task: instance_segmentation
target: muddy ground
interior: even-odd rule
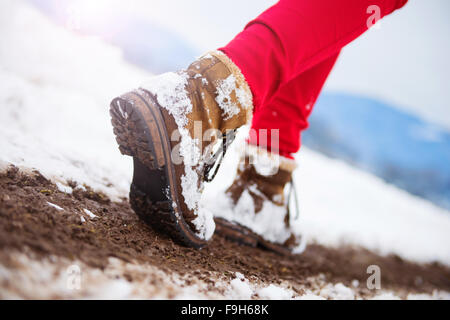
[[[398,292],[431,293],[436,289],[450,291],[450,269],[438,263],[422,265],[406,261],[397,256],[382,256],[362,248],[352,247],[329,248],[316,244],[310,244],[301,256],[282,256],[256,248],[240,246],[216,235],[208,247],[200,250],[179,246],[163,235],[159,234],[138,219],[124,198],[120,203],[110,201],[105,195],[94,192],[87,186],[77,186],[76,181],[68,181],[74,190],[72,194],[63,193],[51,182],[37,172],[26,174],[11,166],[6,172],[0,173],[0,264],[7,264],[9,253],[17,251],[40,258],[54,256],[80,261],[93,268],[105,269],[111,256],[130,263],[146,263],[157,267],[165,272],[191,276],[213,285],[214,279],[211,274],[220,274],[225,279],[233,279],[236,271],[251,279],[256,279],[263,283],[278,283],[288,281],[292,289],[300,294],[311,285],[307,279],[319,275],[327,281],[333,283],[341,282],[349,286],[356,280],[365,285],[368,276],[366,270],[369,265],[378,265],[382,269],[382,288]],[[141,280],[131,273],[123,275],[128,282]],[[365,288],[359,288],[359,293],[362,297],[374,294]],[[97,217],[92,218],[83,209],[87,209]],[[64,209],[60,210],[48,204],[49,202]]]

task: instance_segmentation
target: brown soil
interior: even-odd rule
[[[250,278],[256,278],[263,282],[279,283],[286,280],[293,284],[293,289],[308,286],[307,277],[323,274],[332,283],[342,282],[348,285],[355,279],[365,284],[368,276],[366,270],[369,265],[375,264],[381,267],[383,289],[430,293],[435,289],[450,291],[450,269],[438,263],[421,265],[406,261],[397,256],[382,256],[362,248],[353,247],[329,248],[312,243],[301,256],[282,256],[256,248],[240,246],[216,235],[208,247],[200,250],[179,246],[163,235],[159,234],[138,219],[125,199],[120,203],[112,202],[104,195],[92,191],[89,187],[75,188],[72,194],[61,193],[57,187],[38,172],[31,175],[24,174],[14,167],[10,167],[6,172],[0,173],[0,254],[0,264],[7,252],[17,251],[30,252],[43,258],[51,255],[80,260],[92,267],[105,268],[108,263],[108,257],[115,257],[128,262],[147,263],[154,265],[166,272],[176,272],[180,274],[190,274],[207,282],[211,282],[210,273],[219,273],[232,280],[234,272],[239,272]],[[89,209],[98,218],[91,219],[82,210]],[[50,206],[47,201],[64,208],[63,212]],[[76,182],[70,181],[71,186],[76,187]],[[131,275],[127,281],[135,281]],[[81,223],[81,215],[86,221]]]

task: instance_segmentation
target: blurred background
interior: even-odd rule
[[[368,171],[413,194],[425,198],[442,207],[450,210],[450,83],[448,79],[450,68],[450,22],[447,16],[450,11],[450,2],[446,0],[410,0],[405,7],[382,21],[371,30],[344,49],[335,69],[332,73],[310,119],[310,128],[302,135],[304,145],[328,156],[341,159],[355,166]],[[98,37],[122,49],[127,60],[153,73],[171,71],[187,66],[194,58],[207,51],[224,45],[252,19],[265,9],[276,2],[272,0],[222,1],[193,0],[189,1],[173,0],[158,1],[154,0],[28,0],[58,24],[79,34]]]

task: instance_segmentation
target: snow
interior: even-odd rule
[[[127,194],[131,177],[131,160],[118,154],[108,112],[109,104],[114,95],[136,87],[146,74],[134,67],[123,62],[120,50],[104,44],[96,38],[77,36],[56,27],[34,9],[22,1],[4,0],[0,14],[0,85],[0,102],[2,106],[2,115],[0,119],[0,166],[4,167],[9,163],[30,168],[37,168],[46,176],[64,184],[69,177],[80,183],[85,183],[115,199]]]
[[[261,149],[251,145],[246,145],[244,150],[245,154],[249,156],[250,165],[251,163],[258,174],[265,176],[269,176],[277,173],[279,169],[282,160],[284,161],[288,159],[277,154],[273,154],[263,149]]]
[[[320,296],[330,299],[339,300],[353,300],[355,299],[355,295],[354,291],[350,288],[341,283],[338,283],[334,285],[333,284],[329,284],[324,288],[320,291]]]
[[[91,211],[87,209],[83,209],[83,212],[88,215],[91,219],[97,218],[97,216],[91,212]]]
[[[157,93],[157,97],[158,103],[170,113],[174,118],[179,128],[185,128],[188,123],[187,115],[191,113],[193,107],[186,90],[186,87],[188,83],[188,76],[186,72],[171,72],[151,77],[144,82],[141,87],[151,92]]]
[[[64,184],[58,181],[55,182],[55,183],[59,191],[70,194],[74,191],[73,190],[71,187]]]
[[[231,280],[227,290],[225,294],[229,299],[240,300],[248,300],[256,296],[260,299],[267,300],[287,300],[292,298],[298,295],[292,290],[288,289],[281,286],[272,284],[266,285],[252,283],[243,275],[238,272],[235,273],[236,279]]]
[[[378,295],[372,298],[372,300],[400,300],[400,298],[398,296],[391,292],[386,292],[384,293],[378,294]]]
[[[351,283],[354,288],[355,288],[359,287],[359,283],[360,284],[358,280],[354,279],[356,280],[351,281],[353,282]]]
[[[153,266],[144,264],[130,264],[115,258],[110,258],[109,263],[104,270],[89,267],[80,261],[75,261],[53,256],[43,259],[34,260],[25,254],[18,252],[9,256],[17,268],[9,268],[0,263],[0,281],[8,281],[11,285],[3,288],[0,294],[1,299],[50,299],[57,297],[64,299],[230,299],[234,300],[258,298],[263,299],[287,299],[310,300],[337,299],[361,299],[351,289],[341,284],[332,285],[328,283],[323,287],[314,283],[314,279],[310,279],[313,287],[301,295],[283,285],[266,284],[257,284],[236,273],[236,278],[230,281],[215,279],[214,289],[207,288],[205,283],[188,275],[184,276],[175,273],[171,274],[165,273]],[[441,291],[435,291],[431,294],[409,294],[406,299],[450,299],[450,293]],[[385,300],[400,299],[396,293],[389,291],[381,291],[372,299]],[[124,280],[123,274],[134,274],[139,276],[140,281],[129,282]],[[216,276],[211,274],[212,279]]]
[[[450,300],[450,293],[448,292],[435,290],[431,295],[427,294],[411,294],[413,293],[408,294],[407,299],[408,300]]]
[[[246,300],[250,299],[253,294],[253,291],[250,286],[247,279],[236,278],[230,281],[230,288],[228,292],[228,294],[231,298],[236,300],[238,299],[242,300]]]
[[[116,200],[127,196],[132,172],[131,159],[120,155],[112,132],[108,110],[110,100],[116,95],[136,87],[149,75],[124,62],[119,50],[92,38],[75,35],[53,25],[39,13],[21,1],[6,0],[1,4],[5,9],[0,12],[0,48],[8,48],[0,51],[0,102],[2,106],[0,121],[0,161],[3,167],[10,163],[23,167],[39,169],[46,177],[64,184],[70,179],[77,181],[80,188],[84,183]],[[384,182],[371,174],[360,171],[338,160],[334,160],[304,148],[297,157],[298,169],[295,174],[301,210],[300,219],[294,223],[296,229],[310,240],[329,246],[337,246],[343,243],[357,244],[384,254],[393,253],[410,260],[422,262],[438,261],[450,265],[450,213]],[[239,139],[230,148],[215,180],[206,188],[202,201],[210,212],[215,212],[221,195],[232,181],[239,159],[238,149],[242,146],[245,132],[241,130]]]
[[[298,300],[326,300],[325,298],[318,295],[312,294],[313,293],[308,293],[306,294],[305,294],[298,298]]]
[[[234,103],[230,97],[232,93],[236,91],[236,78],[232,74],[225,79],[217,82],[216,87],[216,97],[215,99],[217,103],[222,110],[223,111],[222,115],[225,120],[229,120],[234,116],[240,114],[240,108]]]
[[[258,290],[257,293],[261,299],[268,300],[284,300],[291,299],[292,297],[292,293],[284,289],[273,284],[270,284],[270,285],[264,288]]]
[[[131,295],[132,293],[132,287],[129,282],[128,282],[124,279],[117,279],[113,281],[108,281],[102,289],[101,292],[102,299],[107,300],[120,300],[125,299]]]
[[[63,211],[64,209],[57,205],[47,201],[47,204],[52,207],[58,210],[59,211]]]

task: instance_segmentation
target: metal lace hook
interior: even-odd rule
[[[294,180],[294,179],[292,176],[290,183],[290,188],[288,196],[288,214],[290,214],[290,202],[292,194],[293,193],[294,193],[294,197],[296,213],[295,220],[296,220],[299,218],[300,214],[299,203],[298,199],[297,190]]]
[[[215,177],[222,163],[225,154],[230,144],[233,142],[234,138],[235,130],[232,130],[226,133],[223,133],[222,138],[221,146],[217,152],[213,155],[213,159],[217,158],[213,165],[206,165],[204,171],[203,176],[204,174],[204,181],[209,182],[211,182]],[[210,171],[215,167],[214,171],[210,177]]]

